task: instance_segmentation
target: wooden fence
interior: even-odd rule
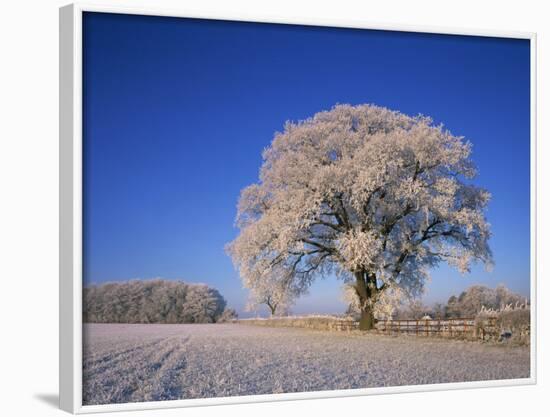
[[[474,318],[452,318],[454,319],[404,320],[378,320],[375,325],[375,329],[380,333],[391,334],[405,334],[421,336],[433,336],[475,338],[483,339],[497,335],[498,331],[495,318],[488,318],[482,323],[476,324]],[[341,319],[334,317],[284,317],[271,319],[247,319],[237,320],[238,323],[276,327],[297,327],[321,330],[352,331],[359,329],[359,321]]]
[[[359,323],[358,321],[344,320],[339,320],[335,325],[335,330],[341,331],[345,331],[358,330],[359,328]]]
[[[412,334],[422,336],[438,335],[452,337],[478,337],[484,339],[486,335],[490,335],[497,331],[495,319],[490,318],[484,323],[476,329],[475,320],[472,318],[452,318],[454,319],[404,320],[396,320],[378,321],[375,326],[378,331],[390,334],[393,333],[399,333]]]

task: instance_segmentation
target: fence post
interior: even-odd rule
[[[429,326],[427,318],[425,322],[426,330],[426,336],[429,336]]]

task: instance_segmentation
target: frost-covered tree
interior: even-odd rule
[[[319,113],[309,119],[296,123],[287,122],[283,132],[276,134],[270,147],[264,151],[259,181],[242,190],[238,206],[237,224],[241,234],[227,246],[246,287],[251,288],[273,276],[283,276],[304,291],[315,278],[333,273],[342,279],[353,284],[361,305],[360,329],[371,329],[374,324],[373,309],[377,300],[390,285],[396,285],[412,294],[420,292],[430,268],[444,261],[466,273],[475,259],[490,265],[491,254],[488,244],[490,230],[483,213],[491,194],[469,182],[477,173],[470,158],[471,145],[460,137],[456,137],[424,116],[413,117],[371,105],[337,105],[332,110]]]
[[[528,305],[528,301],[526,297],[513,292],[502,284],[493,289],[483,285],[475,285],[471,286],[461,293],[458,297],[454,296],[450,297],[446,307],[448,317],[472,317],[479,313],[482,309],[499,310],[507,306]]]
[[[262,289],[253,288],[250,292],[248,302],[246,306],[246,311],[257,311],[259,306],[265,305],[268,309],[270,316],[273,317],[277,315],[285,315],[288,311],[289,305],[288,296],[283,292],[267,292]]]
[[[186,299],[186,313],[192,317],[191,323],[213,323],[221,316],[226,306],[226,303],[224,299],[218,291],[203,284],[196,284],[189,287]]]
[[[115,282],[83,288],[83,322],[112,323],[209,323],[217,321],[222,315],[226,306],[226,301],[218,291],[203,284],[190,284],[180,281],[157,279],[149,280],[133,280],[122,282]]]
[[[255,282],[254,286],[250,287],[249,297],[246,309],[249,311],[256,311],[259,306],[263,305],[267,306],[269,312],[272,317],[278,315],[280,316],[288,313],[292,304],[294,303],[296,298],[306,290],[301,287],[297,287],[294,282],[285,275],[280,274],[276,276],[274,274],[265,276],[261,279]]]
[[[235,309],[231,308],[225,308],[223,312],[219,318],[217,320],[218,323],[221,323],[230,322],[234,320],[238,319],[238,315]]]

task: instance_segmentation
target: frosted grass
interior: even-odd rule
[[[434,338],[320,331],[290,328],[273,328],[234,324],[84,324],[83,398],[84,405],[231,396],[377,387],[520,378],[529,378],[529,349],[525,347],[497,346],[478,343]]]

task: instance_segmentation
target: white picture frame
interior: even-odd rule
[[[60,307],[59,373],[60,383],[60,408],[74,414],[114,411],[122,411],[276,401],[325,398],[486,387],[536,384],[536,186],[536,33],[501,32],[415,26],[393,25],[359,21],[311,20],[289,16],[283,18],[266,15],[219,15],[211,13],[200,14],[151,8],[146,9],[91,5],[76,3],[61,8],[59,13],[60,33],[59,37],[60,55],[60,154],[60,281],[59,285]],[[238,397],[196,399],[101,405],[82,405],[82,178],[82,14],[87,11],[96,12],[130,14],[273,23],[381,30],[528,39],[530,41],[531,57],[531,139],[531,166],[531,260],[530,296],[531,302],[531,358],[530,377],[523,379],[469,382],[331,391],[242,396]]]

